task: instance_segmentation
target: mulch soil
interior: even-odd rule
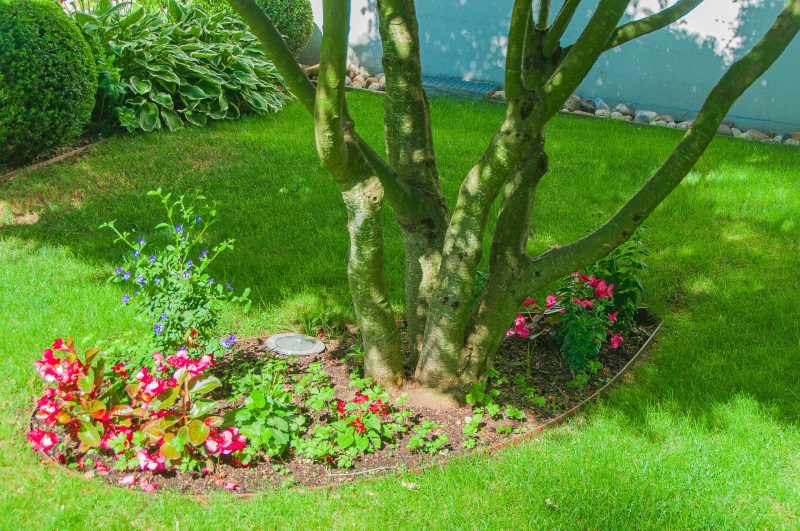
[[[657,323],[642,312],[639,326],[627,334],[625,342],[616,350],[604,348],[599,356],[603,366],[582,389],[571,384],[574,378],[553,339],[540,337],[532,350],[528,348],[530,344],[515,337],[507,338],[495,359],[494,366],[499,374],[495,387],[501,391],[495,402],[502,404],[501,413],[495,420],[484,415],[475,452],[529,432],[585,402],[602,386],[617,375],[640,350],[657,328]],[[440,426],[432,434],[446,434],[449,440],[447,453],[434,456],[412,452],[405,447],[410,433],[402,434],[396,445],[360,457],[351,469],[341,470],[289,454],[285,461],[254,460],[249,468],[235,467],[223,461],[212,474],[178,472],[174,469],[148,476],[149,481],[158,485],[160,490],[176,491],[189,494],[204,494],[223,489],[226,481],[234,483],[239,493],[255,492],[293,485],[316,488],[338,484],[371,475],[409,470],[445,461],[449,458],[467,453],[463,446],[466,436],[461,432],[466,418],[472,415],[471,406],[465,405],[458,408],[437,409],[432,407],[412,406],[412,421],[432,420]],[[316,361],[321,362],[336,390],[338,399],[351,400],[355,391],[348,387],[350,373],[355,367],[345,356],[356,338],[348,333],[338,338],[322,338],[328,348],[321,354],[290,361],[291,371],[302,371],[305,366]],[[224,381],[225,375],[258,367],[267,356],[276,356],[268,351],[266,337],[243,340],[238,349],[219,360],[214,371]],[[100,476],[116,486],[123,476],[130,474],[112,470],[103,474],[93,471],[77,472],[87,477]],[[513,405],[525,412],[525,421],[512,421],[501,417],[505,405]],[[228,402],[218,414],[238,405]],[[512,433],[498,433],[498,428],[507,430],[509,425]],[[525,387],[519,385],[519,376],[525,377]],[[216,398],[224,398],[224,385]]]

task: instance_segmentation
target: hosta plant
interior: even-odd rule
[[[174,200],[171,194],[165,194],[159,189],[148,194],[158,199],[165,211],[166,220],[155,227],[155,237],[160,238],[162,245],[154,245],[141,236],[136,237],[129,232],[120,232],[113,221],[103,224],[100,228],[109,228],[116,236],[115,242],[121,242],[127,249],[123,264],[116,268],[110,280],[126,288],[126,292],[122,297],[122,304],[135,304],[144,311],[140,315],[152,326],[151,351],[173,351],[185,347],[191,351],[214,352],[231,348],[236,340],[235,336],[227,335],[218,341],[214,338],[222,302],[241,302],[247,309],[249,289],[237,296],[229,283],[219,282],[210,275],[208,269],[219,255],[233,248],[234,240],[228,239],[207,248],[208,229],[215,223],[216,211],[201,194],[190,197],[181,196]],[[150,364],[150,358],[135,361]]]
[[[141,6],[101,0],[88,9],[75,8],[72,15],[92,49],[97,63],[99,86],[94,118],[100,127],[109,128],[120,126],[131,130],[180,129],[185,123],[203,126],[209,121],[236,117],[243,112],[263,113],[280,109],[288,96],[281,88],[281,78],[253,36],[242,22],[234,16],[223,13],[211,15],[189,4],[183,5],[171,0],[166,10],[154,9],[150,11]]]

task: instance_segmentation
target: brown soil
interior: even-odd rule
[[[585,387],[580,389],[571,384],[573,377],[552,339],[540,338],[528,360],[528,343],[513,337],[506,340],[495,360],[500,393],[495,401],[503,406],[497,420],[485,416],[479,432],[477,450],[501,444],[521,434],[528,433],[586,401],[601,387],[618,374],[639,351],[658,326],[647,315],[642,313],[639,327],[628,333],[622,347],[616,350],[604,349],[599,357],[604,367],[589,379]],[[398,440],[394,448],[385,447],[380,451],[360,457],[351,470],[341,470],[290,455],[285,462],[260,460],[248,468],[238,468],[223,462],[213,474],[183,473],[173,470],[149,476],[147,480],[166,490],[197,494],[223,489],[225,481],[238,485],[237,492],[252,492],[295,484],[312,488],[345,482],[369,475],[413,469],[446,460],[450,457],[467,453],[463,446],[466,436],[461,432],[466,417],[473,414],[470,406],[439,408],[419,405],[425,401],[415,401],[412,420],[417,422],[424,418],[436,422],[440,427],[434,434],[445,433],[449,438],[448,453],[435,456],[413,453],[406,448],[408,433]],[[354,391],[348,388],[349,374],[355,366],[343,357],[356,338],[349,336],[336,340],[323,338],[328,349],[325,353],[292,362],[292,367],[297,370],[314,361],[321,361],[340,399],[352,399]],[[215,372],[221,376],[256,366],[268,355],[265,337],[245,340],[239,349],[218,362]],[[502,417],[502,410],[509,404],[524,410],[525,421],[510,421]],[[125,474],[112,470],[101,475],[110,483],[116,485]],[[526,387],[535,389],[535,394],[528,396],[513,380],[523,375]],[[497,428],[510,425],[512,433],[498,433]],[[82,473],[89,478],[100,474],[90,471]],[[218,398],[225,396],[222,388]],[[137,481],[141,474],[136,470]],[[235,406],[229,403],[225,409]]]

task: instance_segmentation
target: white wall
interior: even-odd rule
[[[672,113],[677,118],[689,118],[699,109],[706,95],[732,61],[746,53],[770,26],[784,3],[778,0],[707,0],[678,24],[625,45],[604,55],[578,90],[582,97],[602,97],[611,104],[625,102],[637,107]],[[417,0],[423,69],[428,74],[502,83],[508,18],[514,0]],[[800,39],[797,39],[764,77],[748,90],[730,112],[729,118],[744,127],[758,127],[779,132],[800,130]],[[373,0],[352,0],[351,19],[351,60],[372,70],[380,70],[380,43]],[[564,38],[569,42],[575,39],[599,0],[585,0]],[[634,0],[628,14],[631,18],[639,18],[658,8],[659,0]],[[317,23],[321,25],[321,0],[312,0]]]

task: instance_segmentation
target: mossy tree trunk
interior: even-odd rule
[[[428,102],[423,87],[414,0],[378,0],[379,27],[384,49],[383,63],[386,76],[385,121],[386,160],[358,136],[345,104],[345,82],[349,27],[349,1],[324,0],[322,49],[317,88],[310,83],[269,19],[252,0],[229,0],[255,33],[284,77],[286,84],[315,120],[317,148],[322,162],[339,187],[348,210],[351,248],[348,271],[351,293],[366,352],[365,371],[383,385],[394,389],[412,375],[421,385],[444,393],[461,394],[468,384],[485,374],[523,297],[560,277],[594,262],[625,241],[682,180],[700,158],[734,101],[771,66],[800,31],[800,0],[790,0],[762,40],[727,71],[709,95],[697,117],[669,158],[605,224],[570,244],[531,257],[526,250],[537,186],[547,172],[546,127],[604,52],[644,35],[663,28],[692,11],[703,0],[682,0],[644,19],[620,24],[629,0],[602,0],[574,44],[561,43],[581,0],[567,0],[552,18],[549,0],[515,0],[511,13],[505,79],[508,106],[502,124],[464,180],[451,213],[443,200],[433,146]],[[381,209],[384,200],[391,206],[401,230],[406,253],[406,314],[410,350],[404,354],[385,286]],[[480,293],[473,293],[478,266],[488,237],[491,241],[488,279]],[[501,205],[493,234],[486,234],[493,203],[499,196]],[[414,373],[404,372],[404,362]]]

